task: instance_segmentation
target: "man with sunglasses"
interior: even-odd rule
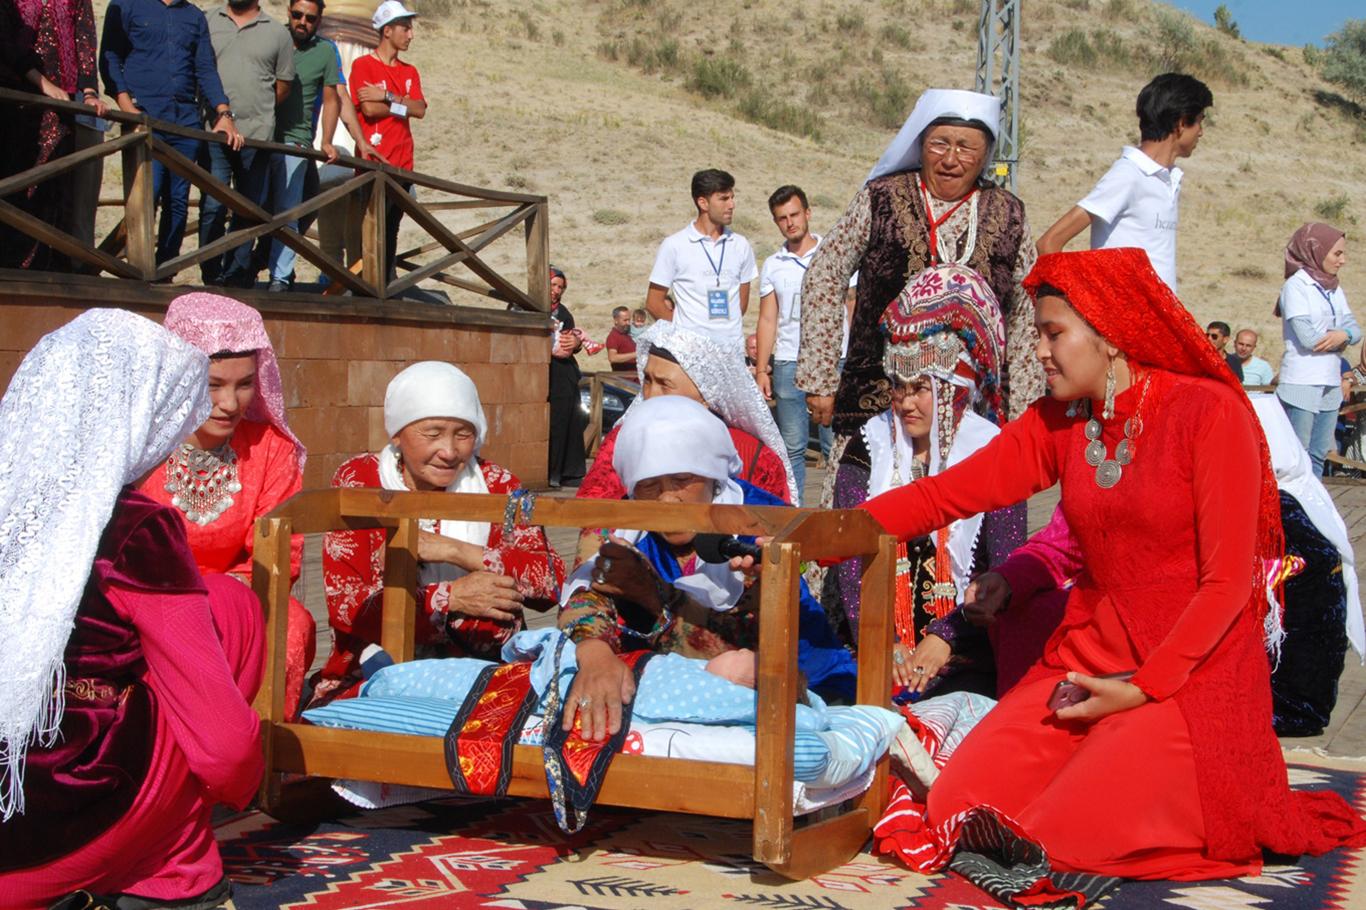
[[[315,124],[321,111],[322,151],[332,159],[337,155],[331,141],[336,129],[341,109],[338,86],[341,82],[339,59],[335,46],[316,34],[325,6],[324,0],[293,0],[289,7],[288,29],[294,45],[293,61],[295,73],[289,93],[276,110],[276,141],[306,149],[312,147]],[[273,155],[271,162],[270,181],[275,212],[287,211],[303,201],[312,163],[308,158],[292,155]],[[271,242],[269,291],[286,291],[293,285],[295,252],[277,239]],[[311,182],[316,186],[316,176]]]
[[[1228,353],[1227,346],[1231,333],[1231,328],[1226,322],[1214,321],[1208,324],[1206,331],[1206,337],[1214,348],[1223,356],[1231,371],[1241,383],[1244,379],[1241,359],[1235,354]]]

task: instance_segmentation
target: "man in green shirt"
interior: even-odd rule
[[[320,100],[322,121],[322,150],[331,159],[337,156],[330,140],[335,133],[341,108],[337,85],[341,82],[337,50],[331,42],[318,37],[317,30],[325,5],[324,0],[293,0],[289,7],[288,28],[294,44],[294,74],[292,90],[276,108],[276,141],[302,148],[312,148]],[[301,204],[313,161],[302,156],[274,155],[271,164],[271,179],[275,211],[282,212]],[[271,291],[285,291],[292,286],[296,253],[277,239],[272,241],[269,265]],[[298,221],[290,225],[297,229]]]

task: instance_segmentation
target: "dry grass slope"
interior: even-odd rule
[[[640,306],[656,245],[690,218],[687,179],[699,167],[718,166],[736,174],[740,196],[736,225],[764,256],[781,240],[764,210],[767,193],[784,182],[802,185],[813,200],[818,231],[834,221],[919,94],[926,86],[971,87],[975,62],[977,0],[532,0],[417,0],[424,15],[408,58],[420,68],[431,105],[428,119],[415,124],[418,169],[464,182],[538,192],[550,196],[552,260],[570,273],[569,304],[591,334],[605,334],[613,305]],[[1281,347],[1270,307],[1279,288],[1284,240],[1303,219],[1324,218],[1351,229],[1366,213],[1357,190],[1366,167],[1366,125],[1336,102],[1301,50],[1239,41],[1153,0],[1031,0],[1023,19],[1023,140],[1020,191],[1038,233],[1085,193],[1137,131],[1132,99],[1152,73],[1176,66],[1209,81],[1217,102],[1200,149],[1185,165],[1179,256],[1181,295],[1196,317],[1273,331],[1262,352],[1275,362]],[[519,270],[515,241],[501,264]],[[1366,285],[1347,273],[1347,290]]]

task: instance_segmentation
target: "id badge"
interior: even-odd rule
[[[709,318],[716,320],[724,320],[729,318],[729,293],[726,289],[714,288],[708,290],[707,295]]]

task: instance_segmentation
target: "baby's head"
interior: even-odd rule
[[[755,688],[757,673],[757,655],[753,650],[741,649],[723,652],[708,661],[704,668],[709,672],[722,677],[736,684],[749,688]]]

